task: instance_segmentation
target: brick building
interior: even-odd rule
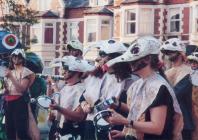
[[[25,0],[21,0],[30,8],[40,11],[40,23],[31,27],[31,38],[37,39],[37,43],[31,45],[31,49],[43,57],[46,66],[55,57],[59,57],[63,55],[63,51],[67,41],[74,39],[78,39],[83,43],[85,47],[89,46],[97,41],[112,38],[128,43],[129,43],[140,36],[147,35],[152,35],[162,40],[173,37],[177,37],[181,39],[186,43],[198,45],[198,1],[194,0],[29,0],[28,2]],[[90,53],[85,57],[89,59],[94,58],[94,53]]]

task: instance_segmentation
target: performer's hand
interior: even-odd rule
[[[109,139],[111,140],[124,138],[125,136],[125,134],[121,131],[115,130],[111,130],[113,131],[110,131],[109,135]]]
[[[51,105],[49,106],[51,110],[59,110],[60,106],[55,102],[51,103],[53,104],[49,104]]]
[[[112,111],[112,116],[111,116],[106,119],[110,124],[115,125],[128,125],[128,121],[127,118],[126,118],[114,111]]]
[[[51,121],[55,120],[56,117],[54,113],[50,112],[48,118],[49,121]]]
[[[120,108],[121,104],[121,103],[116,97],[112,97],[112,100],[115,102],[111,104],[110,107],[112,109],[116,109]]]
[[[90,113],[92,110],[91,105],[89,104],[85,101],[81,103],[81,106],[84,112],[86,113]]]

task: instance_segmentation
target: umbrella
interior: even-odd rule
[[[42,73],[44,65],[43,67],[43,64],[42,59],[36,54],[32,52],[26,52],[26,67],[35,73]]]

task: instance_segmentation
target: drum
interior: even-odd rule
[[[40,108],[45,109],[49,109],[50,104],[52,104],[52,99],[49,97],[45,95],[43,95],[38,97],[37,98],[37,104]]]
[[[105,119],[107,117],[111,116],[112,115],[111,111],[107,110],[104,110],[99,112],[95,115],[94,120],[93,122],[95,127],[98,132],[106,131],[110,131],[112,127],[112,125],[108,123]]]
[[[45,95],[37,97],[36,102],[38,106],[38,114],[37,118],[38,122],[38,127],[40,131],[42,139],[43,138],[44,138],[48,137],[51,127],[53,123],[48,121],[49,110],[48,110],[50,105],[53,101],[57,103],[58,105],[60,102],[60,93],[56,92],[57,93],[53,93],[51,96],[47,96]]]

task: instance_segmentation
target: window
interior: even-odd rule
[[[78,22],[73,22],[69,23],[69,33],[68,31],[69,35],[69,40],[77,40],[79,35],[78,30],[79,29],[78,26]]]
[[[42,35],[42,34],[39,24],[34,25],[32,26],[31,35],[31,41],[34,45],[35,44],[41,43]]]
[[[94,19],[88,19],[87,22],[87,27],[86,25],[87,29],[87,42],[95,42],[96,40],[96,31],[97,33],[96,20]]]
[[[126,27],[125,31],[126,29],[126,34],[135,34],[136,30],[136,15],[135,10],[128,10],[126,13]]]
[[[47,44],[53,44],[53,24],[51,23],[45,23],[44,34],[44,43]]]
[[[111,34],[110,21],[111,20],[102,20],[101,23],[101,40],[106,40],[112,37],[110,36]]]
[[[146,8],[142,8],[140,14],[140,19],[141,17],[140,23],[139,30],[141,34],[152,34],[153,32],[154,24],[153,26],[153,22],[154,18],[153,20],[154,15],[152,11],[152,9]],[[144,18],[141,18],[142,17]]]
[[[95,0],[97,1],[97,5],[102,6],[107,5],[108,4],[108,0]]]
[[[8,6],[7,2],[1,2],[2,4],[1,8],[2,8],[1,12],[3,13],[1,14],[9,14],[9,4]]]
[[[90,6],[101,6],[108,5],[109,4],[109,0],[90,0]]]
[[[195,18],[196,24],[195,23],[196,26],[196,32],[198,32],[198,6],[196,6],[196,11],[195,16],[196,20]]]
[[[178,8],[172,8],[174,9],[170,9],[170,32],[180,32],[180,17],[181,19],[180,15],[179,10]]]

